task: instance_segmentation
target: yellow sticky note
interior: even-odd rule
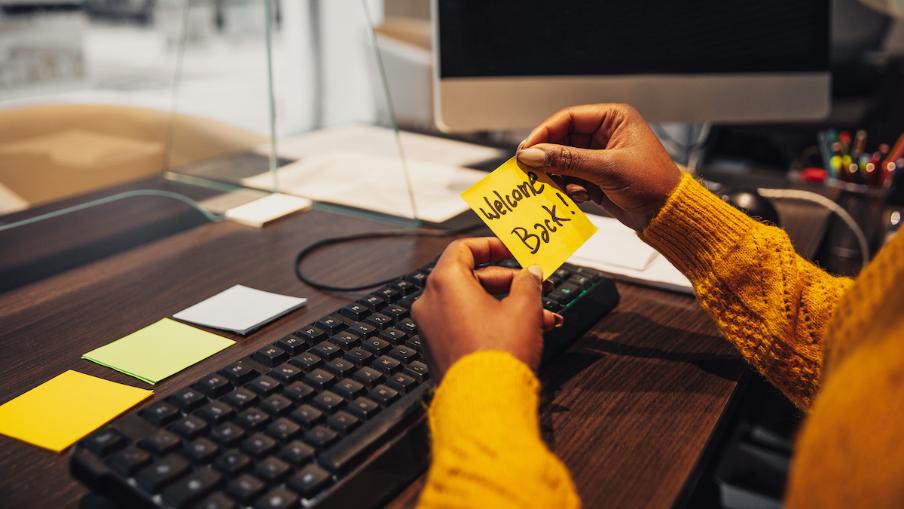
[[[0,406],[0,433],[55,452],[60,452],[75,442],[152,395],[152,391],[132,387],[69,370]]]
[[[148,383],[154,384],[234,344],[232,340],[165,318],[122,338],[84,354],[83,358],[132,376]]]
[[[519,263],[524,267],[539,265],[542,269],[544,277],[548,277],[564,263],[597,229],[575,203],[543,173],[521,168],[514,157],[460,195],[508,248]]]

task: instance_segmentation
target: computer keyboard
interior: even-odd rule
[[[377,507],[419,475],[428,466],[429,450],[425,411],[432,388],[430,370],[422,354],[422,339],[408,313],[432,269],[432,263],[256,351],[253,355],[212,372],[163,399],[125,415],[77,443],[70,458],[71,474],[97,494],[122,507],[276,508],[289,507]],[[619,302],[614,284],[594,270],[566,264],[549,279],[554,288],[544,293],[543,306],[566,317],[564,327],[545,333],[544,362],[562,351]],[[499,264],[517,268],[513,259]]]

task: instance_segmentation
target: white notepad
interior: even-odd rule
[[[236,285],[173,315],[176,319],[195,324],[233,332],[243,335],[271,321],[304,305],[308,299],[282,295],[255,289],[240,285]]]

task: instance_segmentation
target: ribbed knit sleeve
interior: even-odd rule
[[[542,507],[575,508],[581,505],[567,469],[547,448],[540,438],[538,419],[538,380],[527,366],[505,352],[486,351],[468,355],[454,364],[446,374],[436,392],[429,410],[433,457],[426,484],[417,507],[424,508],[504,508]]]
[[[760,373],[783,392],[799,408],[808,409],[819,385],[824,353],[824,336],[839,300],[852,283],[849,279],[832,276],[797,255],[787,235],[783,230],[756,221],[722,201],[699,184],[689,174],[685,174],[662,209],[639,236],[673,263],[693,283],[698,302],[711,314],[722,333]]]

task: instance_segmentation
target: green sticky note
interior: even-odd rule
[[[155,323],[106,345],[84,354],[82,358],[135,377],[150,384],[154,384],[234,344],[232,340],[165,318]]]

